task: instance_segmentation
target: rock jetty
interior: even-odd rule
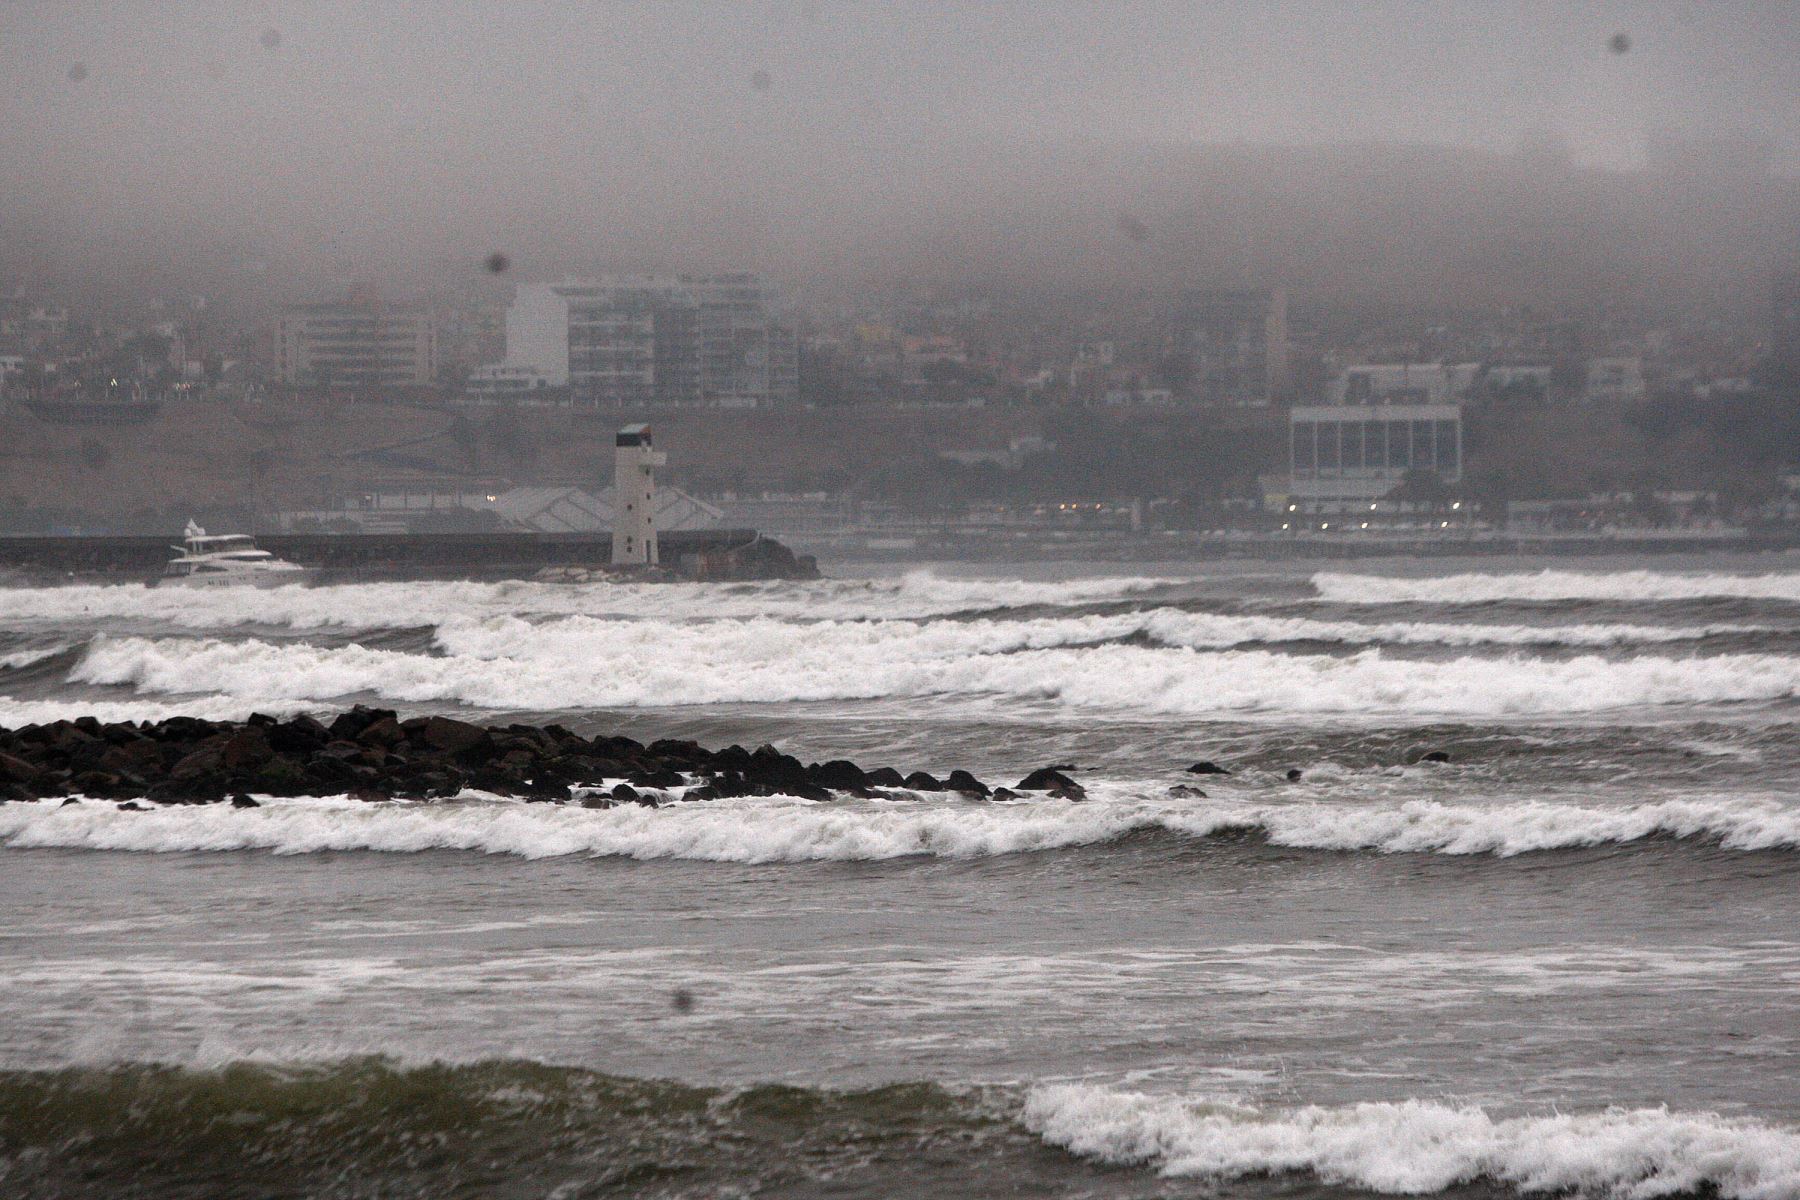
[[[890,766],[867,770],[845,759],[809,764],[769,746],[709,750],[692,741],[664,739],[645,744],[624,736],[583,737],[559,725],[483,726],[444,716],[400,717],[390,710],[359,706],[324,721],[303,715],[283,720],[259,714],[237,723],[178,716],[155,722],[103,723],[91,717],[0,731],[0,801],[74,797],[179,804],[226,802],[252,807],[251,794],[282,796],[345,795],[373,800],[450,798],[469,789],[546,802],[577,802],[590,807],[780,794],[826,801],[838,796],[878,797],[886,790],[926,791],[1005,799],[1027,791],[1080,800],[1082,787],[1052,768],[1034,771],[1013,788],[991,788],[963,769],[941,779],[920,770],[905,775]]]

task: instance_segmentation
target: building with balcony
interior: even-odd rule
[[[769,404],[791,402],[797,394],[797,359],[794,333],[775,318],[777,294],[772,285],[747,272],[709,276],[607,275],[592,279],[521,285],[507,315],[505,376],[529,371],[550,387],[567,387],[574,402],[598,406],[629,406],[653,403]]]

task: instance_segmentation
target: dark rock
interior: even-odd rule
[[[118,805],[118,811],[129,811],[133,812],[148,811],[145,807],[133,801],[126,801]]]
[[[290,759],[279,757],[272,757],[258,768],[254,775],[258,789],[276,795],[287,796],[305,794],[308,777],[306,770]]]
[[[65,807],[73,805],[78,805],[82,802],[79,799],[71,797],[72,798],[65,799],[60,807]]]
[[[1227,769],[1210,760],[1202,760],[1187,768],[1187,772],[1199,775],[1229,775],[1232,773]]]
[[[613,788],[610,794],[612,799],[617,803],[634,803],[650,807],[658,807],[658,800],[655,796],[642,793],[628,784],[620,783]]]
[[[349,711],[337,715],[328,726],[329,737],[336,740],[355,740],[366,728],[382,719],[392,719],[396,715],[389,711],[369,708],[358,704]]]
[[[1451,762],[1451,757],[1447,752],[1440,750],[1432,750],[1419,755],[1415,761],[1422,763],[1446,764]]]
[[[316,783],[325,785],[325,790],[339,790],[350,785],[358,778],[355,768],[348,762],[333,756],[322,754],[309,759],[305,768],[306,776]]]
[[[697,766],[713,758],[698,743],[690,740],[661,739],[649,744],[648,753],[658,758],[669,760],[688,766]]]
[[[801,794],[800,789],[811,786],[806,769],[796,758],[775,751],[766,746],[753,753],[743,773],[749,781],[762,786],[776,788],[787,794]]]
[[[241,730],[230,738],[219,751],[224,768],[234,771],[256,768],[269,761],[275,753],[268,738],[261,728],[252,727]]]
[[[1086,799],[1086,791],[1079,785],[1071,784],[1067,786],[1052,787],[1046,794],[1053,798],[1071,801],[1080,801]]]
[[[997,801],[1009,801],[1019,799],[1019,794],[1011,789],[1002,786],[994,789],[990,795],[990,800]]]
[[[373,787],[359,787],[351,790],[348,794],[350,799],[371,803],[387,802],[393,799],[392,794],[385,789]]]
[[[468,772],[467,779],[469,786],[476,789],[503,795],[514,794],[523,784],[523,778],[518,774],[497,766],[487,765],[473,768]]]
[[[615,801],[606,793],[593,792],[583,795],[580,799],[580,807],[587,809],[607,809],[614,806]]]
[[[222,754],[217,748],[208,747],[196,750],[177,761],[168,773],[171,779],[191,779],[218,772],[223,766]]]
[[[264,730],[271,749],[278,753],[311,754],[331,740],[331,734],[325,726],[310,716],[301,715],[285,723],[274,725]]]
[[[748,766],[752,755],[740,745],[732,744],[712,754],[712,762],[716,767],[743,772]]]
[[[869,785],[878,787],[891,788],[905,787],[905,779],[898,771],[890,767],[880,767],[867,773],[866,778]]]
[[[523,775],[531,771],[537,764],[537,756],[531,749],[521,748],[513,748],[501,754],[496,765],[502,769]]]
[[[260,803],[249,795],[241,792],[231,796],[230,802],[233,808],[251,808],[260,807]]]
[[[945,782],[950,790],[983,797],[987,797],[990,793],[991,789],[965,770],[953,770]]]
[[[541,728],[515,723],[506,727],[505,734],[516,742],[528,743],[535,751],[540,752],[551,749],[554,744],[551,738]],[[493,731],[489,730],[491,736]]]
[[[910,790],[919,791],[940,791],[945,790],[945,785],[928,773],[921,771],[914,771],[903,778],[902,786]]]
[[[17,783],[30,783],[37,779],[42,773],[41,769],[33,763],[9,754],[0,753],[0,782]]]
[[[1291,768],[1286,772],[1285,777],[1288,782],[1297,782],[1301,780],[1303,773],[1299,768]]]
[[[1173,798],[1206,798],[1207,793],[1200,789],[1189,785],[1178,784],[1169,788],[1166,794]]]
[[[367,746],[379,746],[385,749],[398,745],[405,740],[405,735],[398,722],[391,716],[386,716],[370,724],[357,734],[355,740]]]
[[[749,785],[742,775],[735,771],[727,771],[713,777],[710,788],[722,798],[736,797],[750,794]]]
[[[857,791],[866,789],[872,782],[872,778],[853,763],[846,760],[830,760],[809,772],[814,783],[826,788],[843,791]]]
[[[529,780],[523,793],[528,800],[545,801],[557,801],[566,800],[570,794],[570,789],[567,783],[551,775],[540,775]]]
[[[663,789],[683,786],[688,780],[680,773],[667,767],[652,771],[638,771],[630,773],[627,777],[629,782],[638,786]]]
[[[1081,789],[1079,785],[1055,768],[1045,767],[1032,772],[1018,782],[1015,786],[1019,791],[1046,791],[1060,788],[1067,789]]]
[[[70,780],[70,786],[74,790],[87,795],[98,797],[110,797],[118,794],[122,788],[120,778],[108,773],[96,771],[87,771],[76,775]]]
[[[427,719],[420,733],[420,740],[437,750],[449,754],[460,753],[481,745],[489,740],[490,736],[487,731],[471,723],[440,716],[434,716]]]

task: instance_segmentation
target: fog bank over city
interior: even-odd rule
[[[505,253],[514,279],[605,268],[762,269],[802,296],[914,282],[1060,291],[1167,289],[1198,280],[1285,286],[1328,298],[1402,293],[1425,303],[1677,303],[1728,310],[1764,302],[1733,282],[1800,248],[1800,15],[1788,4],[1286,6],[1220,11],[1177,4],[849,5],[820,2],[721,6],[235,5],[13,7],[0,14],[0,61],[10,82],[0,140],[13,182],[0,201],[0,273],[104,307],[203,291],[251,309],[365,282],[397,295],[425,295],[479,280],[488,255]]]

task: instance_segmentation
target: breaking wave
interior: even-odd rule
[[[279,717],[320,707],[306,702],[271,700],[252,704],[229,696],[207,697],[178,701],[136,700],[96,700],[77,698],[33,700],[0,695],[0,728],[15,729],[25,726],[91,716],[103,723],[159,721],[178,716],[187,716],[210,720],[241,720],[254,709]]]
[[[1709,1194],[1727,1200],[1790,1200],[1800,1192],[1800,1135],[1790,1128],[1699,1112],[1635,1109],[1502,1117],[1478,1108],[1423,1100],[1277,1109],[1064,1084],[1012,1087],[903,1083],[854,1091],[798,1086],[700,1087],[518,1060],[404,1065],[383,1058],[317,1064],[233,1063],[209,1070],[144,1064],[0,1073],[0,1184],[19,1196],[205,1195],[215,1197],[341,1194],[347,1180],[357,1195],[844,1195],[1141,1194],[1142,1179],[1117,1175],[1120,1166],[1218,1180],[1290,1175],[1392,1194],[1430,1194],[1481,1181],[1523,1193],[1583,1194],[1628,1200]]]
[[[456,850],[537,859],[575,855],[761,864],[819,861],[878,861],[920,856],[968,859],[1105,844],[1141,831],[1201,840],[1228,834],[1253,834],[1277,846],[1325,851],[1509,856],[1663,838],[1702,840],[1735,851],[1800,849],[1800,810],[1764,800],[1673,800],[1622,807],[1585,807],[1536,801],[1480,806],[1417,800],[1398,805],[1254,804],[1222,800],[975,803],[928,801],[814,803],[798,800],[725,800],[651,808],[629,805],[604,810],[481,799],[432,804],[328,799],[269,800],[255,810],[216,805],[120,810],[115,803],[91,801],[65,806],[58,800],[0,805],[0,847],[142,852],[257,851],[291,854],[343,851],[414,852]]]
[[[1800,695],[1800,656],[1742,653],[1700,657],[1578,657],[1549,662],[1510,656],[1417,661],[1385,656],[1378,648],[1343,656],[1118,644],[1066,645],[1069,629],[1037,629],[1033,623],[803,626],[774,621],[724,622],[703,626],[573,620],[549,629],[513,618],[447,625],[437,635],[446,656],[251,640],[104,638],[96,640],[70,675],[74,683],[129,686],[145,694],[226,694],[260,707],[371,694],[397,703],[455,702],[482,708],[524,710],[962,696],[1006,698],[1070,709],[1181,716],[1217,714],[1373,714],[1481,716],[1591,712],[1655,705],[1773,701]]]
[[[1088,578],[1057,582],[944,578],[924,570],[889,579],[723,584],[548,584],[522,581],[373,583],[272,589],[147,589],[139,585],[0,589],[0,611],[21,622],[113,619],[162,622],[182,628],[203,629],[258,625],[304,628],[386,626],[400,613],[410,623],[440,623],[456,617],[501,615],[689,619],[780,617],[806,620],[933,616],[1022,605],[1065,606],[1136,597],[1183,581],[1144,577]]]
[[[1110,1165],[1150,1165],[1166,1176],[1225,1178],[1299,1172],[1336,1184],[1392,1194],[1430,1194],[1482,1180],[1523,1192],[1602,1195],[1628,1200],[1709,1193],[1732,1200],[1790,1200],[1800,1194],[1800,1132],[1751,1121],[1650,1109],[1496,1118],[1480,1108],[1415,1100],[1279,1110],[1144,1094],[1084,1085],[1059,1085],[1034,1088],[1024,1105],[1023,1124],[1052,1144]]]
[[[1321,599],[1349,604],[1411,602],[1462,604],[1504,600],[1543,601],[1578,600],[1611,600],[1637,602],[1733,598],[1800,602],[1800,573],[1738,574],[1706,573],[1688,574],[1646,570],[1587,572],[1548,569],[1536,572],[1480,573],[1425,577],[1400,577],[1328,572],[1313,575],[1312,583]]]

